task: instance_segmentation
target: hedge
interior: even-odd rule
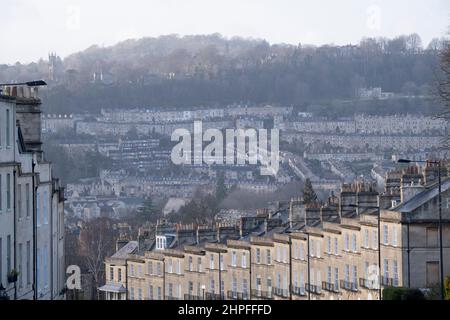
[[[401,288],[392,287],[388,287],[383,290],[383,295],[382,293],[383,300],[425,300],[425,297],[423,293],[419,289]]]

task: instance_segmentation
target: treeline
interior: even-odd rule
[[[443,112],[443,105],[440,99],[434,95],[436,90],[430,89],[428,94],[433,96],[423,97],[402,97],[383,100],[360,100],[356,101],[340,100],[333,100],[318,102],[313,102],[305,107],[302,111],[310,112],[319,117],[325,117],[334,119],[341,117],[351,117],[355,114],[380,115],[388,115],[411,114],[430,116],[435,116]]]
[[[364,39],[356,46],[338,46],[329,45],[318,47],[303,45],[270,44],[263,40],[250,40],[238,38],[227,39],[216,34],[207,36],[195,36],[179,37],[175,35],[126,41],[111,47],[104,48],[95,46],[55,62],[55,79],[44,95],[47,111],[54,113],[77,112],[97,112],[102,108],[129,108],[159,106],[175,107],[224,105],[237,102],[260,104],[264,103],[290,105],[301,108],[323,99],[351,99],[359,87],[380,87],[385,91],[419,95],[428,93],[435,83],[439,62],[439,51],[445,44],[444,40],[435,39],[425,47],[417,34],[388,39]],[[0,79],[7,81],[13,79],[21,80],[25,77],[47,77],[46,61],[28,65],[0,66]]]

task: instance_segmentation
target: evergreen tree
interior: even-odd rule
[[[216,186],[216,190],[215,194],[216,198],[218,204],[227,197],[227,190],[225,184],[225,180],[224,173],[220,173],[217,180]]]
[[[147,198],[143,203],[141,207],[138,208],[136,215],[137,220],[142,221],[140,222],[154,221],[158,218],[157,211],[155,207],[151,198]]]
[[[303,199],[306,204],[315,202],[316,200],[317,202],[317,195],[314,190],[311,182],[310,179],[306,179],[303,194]]]

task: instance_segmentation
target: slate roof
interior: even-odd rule
[[[98,289],[98,290],[107,292],[124,293],[127,291],[125,287],[121,284],[112,283],[108,283],[106,284]]]
[[[411,212],[413,211],[438,195],[439,185],[437,183],[425,188],[422,192],[418,194],[409,200],[399,205],[393,209],[393,211],[402,212]],[[450,178],[446,178],[448,179],[442,182],[442,192],[447,191],[450,187]]]
[[[128,255],[134,253],[138,248],[138,242],[136,241],[130,241],[120,249],[113,255],[112,254],[111,258],[119,258],[119,259],[123,258],[127,258]]]

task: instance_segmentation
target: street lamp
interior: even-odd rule
[[[0,83],[0,94],[1,94],[3,90],[1,87],[8,86],[21,86],[36,87],[45,86],[48,84],[43,80],[34,80],[36,81],[31,81],[19,83]]]
[[[382,285],[381,276],[381,234],[380,236],[381,230],[381,210],[379,206],[361,206],[353,204],[350,204],[349,207],[363,209],[376,209],[377,211],[377,221],[378,237],[377,235],[378,241],[378,245],[377,243],[378,249],[378,288],[379,300],[383,299],[382,298],[382,294],[381,283]]]
[[[438,188],[439,216],[438,220],[439,232],[439,244],[440,266],[440,286],[441,300],[445,300],[444,278],[443,257],[443,243],[442,220],[442,201],[441,197],[442,189],[441,172],[441,168],[442,162],[439,160],[432,161],[428,160],[418,160],[400,159],[396,162],[403,164],[415,163],[419,163],[438,164]]]

